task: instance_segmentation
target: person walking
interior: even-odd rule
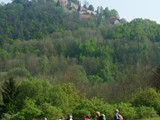
[[[123,120],[123,117],[119,114],[119,110],[117,108],[115,111],[114,120]]]
[[[97,120],[106,120],[105,117],[105,115],[100,113],[98,110],[96,113],[97,116]]]
[[[68,114],[67,120],[73,120],[72,115],[70,114]]]
[[[84,120],[90,120],[89,116],[87,116],[89,115],[85,116]]]
[[[62,116],[59,120],[64,120],[66,119]]]

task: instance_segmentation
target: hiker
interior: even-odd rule
[[[96,113],[97,116],[97,120],[106,120],[105,117],[105,115],[100,113],[98,110]]]
[[[67,120],[73,120],[72,115],[70,114],[68,114]]]
[[[117,108],[115,111],[114,120],[123,120],[123,117],[119,114],[119,110]]]
[[[64,120],[66,119],[62,116],[59,120]]]
[[[86,120],[90,120],[89,116],[88,115],[83,119]]]

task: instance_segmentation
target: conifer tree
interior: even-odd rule
[[[2,87],[1,91],[0,91],[2,96],[2,100],[3,102],[0,106],[0,114],[1,118],[4,112],[5,113],[9,111],[10,111],[10,105],[14,102],[17,86],[16,82],[13,78],[12,76],[11,78],[10,78],[6,81],[5,81],[3,86]]]
[[[159,91],[160,91],[160,65],[159,65],[154,72],[153,86],[154,87]]]

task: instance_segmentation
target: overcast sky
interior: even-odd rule
[[[130,20],[137,18],[149,19],[158,22],[156,23],[160,23],[160,13],[159,15],[160,9],[160,0],[86,0],[84,1],[88,1],[91,4],[96,8],[99,6],[102,6],[103,8],[108,7],[110,9],[114,9],[118,11],[120,18],[124,18],[128,21],[132,21]],[[4,2],[6,3],[12,1],[10,0],[0,0],[0,2]],[[82,0],[81,0],[83,5],[84,0]]]

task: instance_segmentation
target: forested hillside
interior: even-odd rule
[[[75,120],[81,120],[85,115],[89,115],[94,120],[96,111],[101,110],[111,120],[115,107],[121,110],[125,120],[128,120],[159,116],[160,114],[160,82],[160,25],[151,20],[138,18],[128,22],[124,19],[119,18],[118,12],[113,9],[99,7],[95,9],[92,5],[84,6],[89,10],[95,10],[96,15],[84,13],[90,16],[87,18],[81,17],[79,6],[76,11],[70,6],[72,2],[80,6],[79,0],[69,0],[65,7],[57,2],[50,0],[13,0],[12,3],[0,5],[0,87],[1,85],[0,114],[2,120],[38,120],[46,117],[50,120],[54,120],[63,115],[65,116],[69,113],[73,114]]]

